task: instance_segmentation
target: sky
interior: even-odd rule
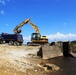
[[[37,25],[40,31],[41,35],[46,35],[48,37],[49,41],[49,42],[54,41],[67,41],[76,40],[76,0],[0,0],[0,33],[4,32],[5,33],[13,34],[14,33],[13,30],[15,27],[15,26],[20,24],[20,23],[28,18],[30,18],[31,21]],[[32,33],[36,32],[35,31],[31,26],[32,25],[27,24],[22,27],[22,32],[21,34],[23,35],[24,39],[25,42],[30,41],[31,32]]]

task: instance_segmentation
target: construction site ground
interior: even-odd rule
[[[0,47],[0,75],[48,75],[48,73],[55,72],[59,70],[60,68],[60,67],[54,64],[49,63],[45,62],[46,61],[41,58],[42,57],[37,56],[37,52],[39,51],[40,47],[41,46],[25,46],[27,45],[21,46],[10,46],[6,44],[1,44]]]

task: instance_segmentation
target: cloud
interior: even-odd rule
[[[2,1],[2,4],[5,5],[5,1]]]
[[[0,5],[5,5],[7,1],[8,2],[11,0],[9,0],[0,0]],[[1,12],[0,10],[0,14],[4,15],[4,11],[2,10]]]
[[[5,5],[7,1],[8,2],[11,0],[9,0],[0,0],[0,4]]]
[[[64,26],[67,24],[65,21]]]
[[[45,35],[48,37],[49,41],[49,42],[56,41],[71,41],[76,40],[76,34],[69,33],[67,34],[63,34],[59,32],[55,33],[57,34]],[[22,38],[24,39],[24,43],[26,43],[30,41],[31,36],[27,37]]]
[[[0,12],[0,14],[4,15],[5,14],[3,10]]]
[[[5,4],[5,0],[0,0],[0,4],[6,5]]]
[[[69,41],[76,40],[76,34],[68,33],[70,34],[63,34],[59,32],[55,33],[57,34],[47,35],[47,36],[50,42],[51,41]]]
[[[27,37],[23,37],[24,43],[30,42],[31,38],[31,36]]]
[[[9,26],[9,24],[6,24],[6,26]]]

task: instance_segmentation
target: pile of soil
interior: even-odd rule
[[[53,64],[45,64],[41,58],[37,56],[37,53],[40,47],[41,46],[33,46],[35,47],[31,46],[12,46],[4,45],[0,45],[0,75],[47,75],[47,71],[48,72],[56,71],[60,69],[59,67]],[[44,67],[41,63],[44,63],[45,65]]]

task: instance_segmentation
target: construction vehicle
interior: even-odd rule
[[[16,45],[17,46],[22,45],[23,41],[23,36],[20,34],[13,34],[3,33],[1,34],[0,35],[0,44],[3,44],[8,43],[10,45]]]
[[[48,38],[46,36],[42,36],[41,37],[40,32],[38,28],[34,23],[30,21],[30,18],[27,19],[18,25],[14,28],[14,33],[18,34],[21,33],[22,29],[21,31],[21,27],[28,23],[29,24],[33,27],[36,32],[31,34],[31,42],[26,43],[29,45],[31,44],[32,45],[36,44],[34,45],[39,44],[43,44],[48,43]]]

